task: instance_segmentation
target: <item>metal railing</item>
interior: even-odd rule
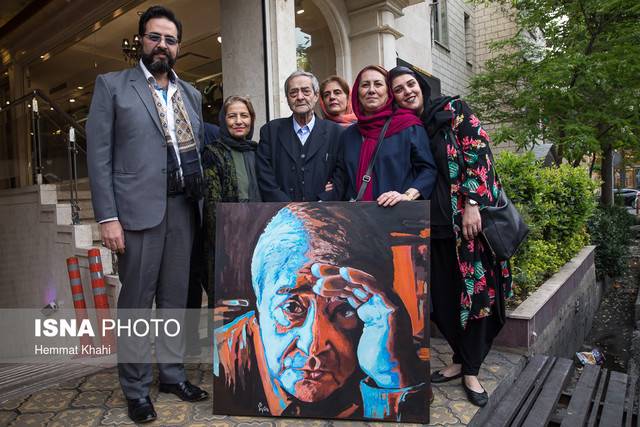
[[[53,141],[44,139],[43,126],[50,129],[55,129],[50,135],[47,131],[47,136],[55,136],[57,140],[64,139],[66,147],[67,156],[58,156],[57,160],[66,157],[66,173],[68,178],[69,196],[72,213],[72,224],[80,224],[80,208],[78,198],[78,182],[79,176],[78,157],[80,153],[84,154],[82,161],[86,164],[86,134],[83,126],[38,88],[19,98],[0,106],[0,114],[7,113],[19,106],[26,104],[30,114],[30,134],[32,142],[32,153],[33,164],[32,173],[35,183],[43,184],[46,176],[48,181],[63,181],[54,172],[60,173],[60,168],[49,167],[51,171],[47,170],[49,164],[53,164],[53,154],[49,153],[49,148],[60,148],[54,146]],[[84,148],[77,139],[83,139],[85,143]],[[44,104],[48,104],[48,110],[41,108]]]

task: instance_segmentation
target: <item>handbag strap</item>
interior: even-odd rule
[[[380,150],[381,145],[386,133],[392,119],[392,116],[389,117],[384,124],[382,129],[379,135],[376,147],[374,154],[369,163],[366,171],[362,178],[362,181],[355,201],[360,201],[364,195],[366,190],[367,186],[371,180],[371,175],[373,171],[374,164]]]

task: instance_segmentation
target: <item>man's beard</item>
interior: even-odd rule
[[[175,64],[175,58],[171,56],[168,50],[160,48],[154,48],[150,54],[143,53],[141,57],[143,63],[152,74],[162,74],[169,73],[172,69]],[[166,59],[159,59],[154,61],[154,56],[161,53],[166,56]]]

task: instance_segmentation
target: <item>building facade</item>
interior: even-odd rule
[[[86,248],[100,245],[93,217],[87,184],[80,185],[78,196],[72,197],[65,183],[71,176],[86,177],[84,126],[97,74],[121,70],[137,63],[136,35],[139,15],[157,1],[151,0],[106,0],[99,2],[84,0],[7,0],[0,19],[0,186],[1,249],[6,253],[14,249],[14,257],[0,258],[0,270],[8,273],[0,277],[0,291],[7,306],[45,305],[55,294],[71,301],[64,271],[57,256],[86,255]],[[493,19],[491,14],[476,15],[476,9],[460,0],[205,0],[167,0],[162,3],[175,12],[185,27],[175,72],[183,79],[193,83],[202,94],[205,121],[215,122],[224,97],[234,94],[249,96],[257,112],[256,128],[269,120],[290,115],[282,87],[288,74],[299,68],[313,72],[320,79],[336,73],[351,83],[360,69],[372,63],[391,68],[401,59],[417,66],[440,80],[443,94],[466,94],[469,79],[485,58],[481,45],[500,31],[487,21]],[[49,243],[33,246],[33,238],[19,230],[45,230],[37,233]],[[48,261],[39,269],[32,268],[30,258],[35,253]],[[17,283],[26,283],[27,292],[15,293]],[[75,200],[75,209],[69,212],[69,200]],[[27,210],[25,214],[15,215],[19,206]],[[69,145],[71,132],[78,147]],[[25,198],[35,207],[26,209]],[[75,162],[69,155],[77,152]]]

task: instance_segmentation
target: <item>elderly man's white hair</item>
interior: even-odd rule
[[[300,77],[301,76],[310,78],[312,83],[312,88],[315,94],[319,94],[319,82],[317,78],[314,74],[301,70],[297,70],[287,77],[285,81],[284,86],[285,94],[288,94],[289,90],[289,84],[290,80],[296,77]]]

